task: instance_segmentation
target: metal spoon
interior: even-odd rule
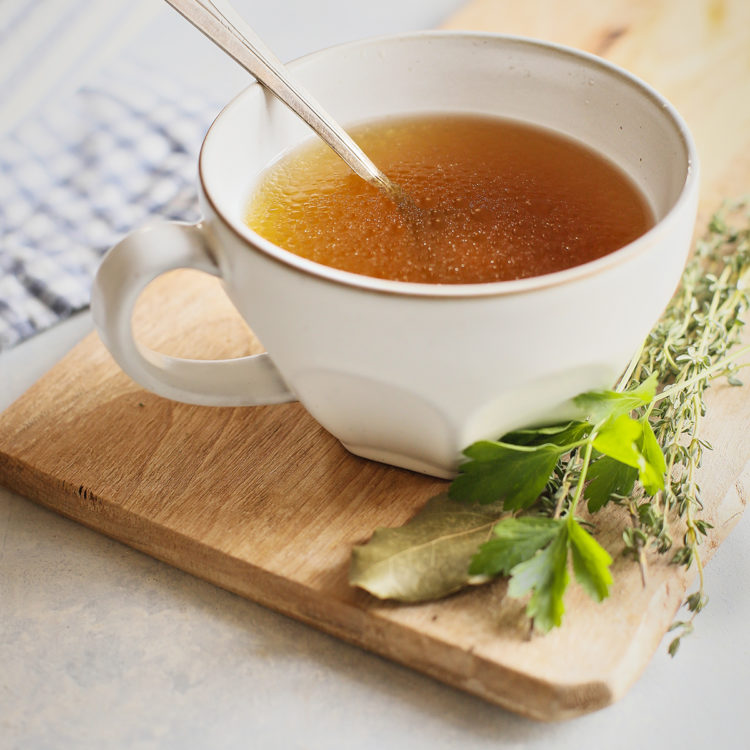
[[[400,187],[379,170],[344,130],[306,90],[290,76],[286,68],[253,31],[227,0],[166,0],[170,5],[247,70],[263,85],[306,122],[344,161],[358,176],[387,193],[400,206],[406,199]]]

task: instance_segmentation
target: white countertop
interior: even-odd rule
[[[603,711],[566,723],[545,725],[531,722],[349,645],[190,576],[0,489],[0,748],[326,748],[629,748],[745,748],[750,746],[750,636],[750,519],[743,518],[708,566],[706,585],[711,601],[674,660],[666,655],[666,638],[640,680],[619,703]],[[283,59],[356,37],[434,26],[461,3],[451,0],[398,0],[252,3],[237,1],[238,7]],[[138,38],[144,58],[215,84],[218,75],[229,96],[243,84],[243,74],[187,25],[165,10]],[[0,408],[5,408],[92,328],[86,312],[0,355]]]

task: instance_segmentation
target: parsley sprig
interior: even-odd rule
[[[587,498],[590,506],[602,507],[611,495],[632,487],[636,479],[652,494],[664,489],[665,460],[649,422],[647,413],[656,395],[656,377],[652,376],[628,391],[590,391],[573,400],[582,418],[564,425],[519,431],[505,436],[502,441],[480,441],[464,451],[468,458],[449,490],[450,497],[464,503],[494,503],[501,499],[507,512],[525,510],[535,504],[552,477],[559,462],[580,455],[580,465],[572,494],[567,504],[558,503],[552,518],[511,516],[499,521],[494,528],[494,538],[482,545],[470,564],[469,574],[490,577],[498,575],[510,576],[509,594],[516,597],[531,593],[526,612],[542,633],[561,624],[564,611],[563,597],[569,582],[568,569],[570,560],[577,581],[591,597],[598,601],[608,596],[612,578],[610,569],[612,557],[582,526],[575,514],[580,498]],[[593,481],[587,484],[591,472]]]

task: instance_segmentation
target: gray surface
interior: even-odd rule
[[[607,710],[563,724],[545,725],[523,720],[486,703],[343,643],[203,582],[60,517],[6,491],[0,489],[0,749],[9,748],[397,748],[746,748],[750,742],[748,713],[750,658],[747,633],[750,620],[750,521],[745,517],[710,563],[706,576],[711,602],[676,659],[668,659],[664,643],[637,684],[622,701]],[[458,2],[403,0],[369,4],[339,1],[316,4],[299,2],[236,3],[283,59],[332,43],[373,34],[435,25]],[[6,407],[91,328],[86,313],[0,356],[0,408]],[[157,31],[146,32],[140,51],[146,57],[234,91],[243,82],[204,41],[166,15],[158,20],[169,39],[159,42]]]

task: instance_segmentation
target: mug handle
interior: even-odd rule
[[[221,273],[207,242],[204,225],[167,222],[144,227],[129,234],[109,251],[103,259],[93,283],[91,305],[94,322],[104,343],[122,370],[143,387],[165,398],[192,404],[212,406],[237,406],[271,404],[297,400],[284,381],[267,353],[223,360],[195,360],[171,357],[152,350],[135,341],[132,330],[132,316],[136,301],[145,287],[161,274],[180,268],[192,268],[220,277]]]

